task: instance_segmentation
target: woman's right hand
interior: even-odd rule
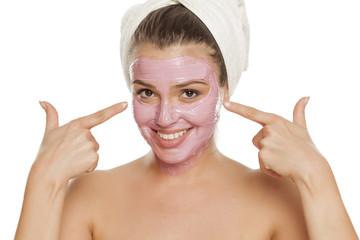
[[[99,157],[97,153],[99,145],[92,134],[90,129],[108,120],[112,117],[123,111],[128,107],[126,102],[118,103],[107,108],[99,111],[90,115],[73,120],[59,128],[58,114],[54,106],[47,102],[39,102],[47,114],[45,133],[37,156],[32,168],[32,170],[37,172],[48,180],[63,183],[83,173],[93,171],[97,166]]]

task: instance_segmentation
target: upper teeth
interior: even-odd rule
[[[160,137],[166,140],[170,140],[179,138],[181,136],[187,132],[189,130],[187,129],[176,133],[170,134],[165,134],[158,132],[157,133]]]

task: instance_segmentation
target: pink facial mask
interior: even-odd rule
[[[202,155],[203,150],[207,148],[210,139],[213,133],[218,120],[221,103],[220,99],[219,88],[216,74],[209,62],[205,60],[187,56],[158,60],[146,58],[138,58],[130,65],[131,81],[139,80],[155,86],[160,95],[160,99],[158,103],[152,105],[141,101],[135,93],[133,99],[133,109],[134,117],[141,133],[152,149],[163,172],[173,175],[183,172],[194,164],[194,161]],[[190,81],[192,80],[202,80],[208,83],[210,87],[208,94],[196,102],[180,104],[171,103],[170,88],[175,85]]]

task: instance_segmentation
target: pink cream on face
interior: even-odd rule
[[[209,61],[188,56],[184,56],[168,59],[155,60],[148,58],[138,58],[130,65],[131,81],[139,80],[155,86],[159,96],[159,101],[154,104],[149,104],[140,100],[134,92],[133,101],[133,110],[135,121],[137,122],[140,132],[151,147],[163,172],[173,175],[179,174],[183,172],[193,165],[207,147],[218,120],[220,107],[221,106],[220,99],[219,88],[216,74]],[[206,82],[210,85],[210,89],[207,95],[195,102],[190,103],[178,104],[171,102],[170,90],[174,85],[184,83],[193,80],[202,80]],[[176,139],[163,139],[172,137]]]

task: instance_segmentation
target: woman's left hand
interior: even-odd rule
[[[253,143],[259,150],[258,154],[261,171],[273,177],[279,177],[283,176],[290,177],[294,180],[302,178],[315,169],[318,164],[327,161],[316,148],[307,130],[305,115],[305,107],[310,97],[302,97],[297,103],[294,109],[293,116],[293,123],[280,116],[270,113],[263,112],[251,107],[232,102],[226,102],[224,105],[227,110],[238,114],[248,119],[257,122],[264,127],[253,137]]]

